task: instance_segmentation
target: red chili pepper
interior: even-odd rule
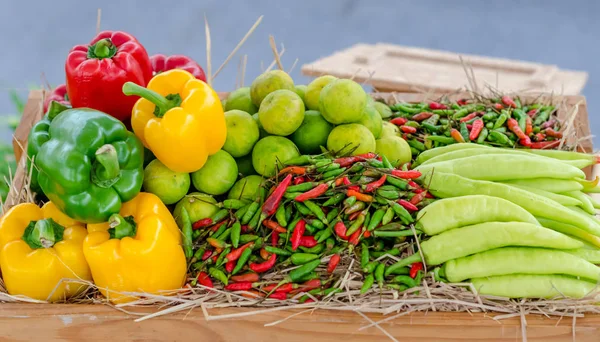
[[[523,146],[529,147],[532,143],[531,139],[527,136],[525,138],[519,139],[519,143]]]
[[[227,254],[225,258],[226,258],[228,262],[233,261],[235,261],[239,259],[243,251],[254,244],[254,242],[249,242],[245,244],[236,249],[235,249],[228,254]]]
[[[534,137],[536,141],[541,142],[539,141],[544,141],[546,137],[543,133],[539,132],[541,133],[537,133]]]
[[[250,263],[249,268],[253,271],[257,273],[261,273],[265,272],[269,270],[275,265],[276,261],[276,254],[272,253],[268,260],[262,263]]]
[[[334,163],[336,163],[340,165],[342,167],[346,167],[351,165],[361,160],[360,158],[354,157],[345,157],[341,158],[338,158],[334,160]]]
[[[467,124],[466,127],[469,131],[472,130],[473,126],[472,124]]]
[[[276,286],[279,284],[274,284],[268,285],[262,288],[263,291],[268,292],[275,290],[275,292],[279,292],[288,293],[298,288],[298,285],[293,283],[289,283],[282,285],[279,287]]]
[[[292,175],[288,174],[281,183],[277,186],[273,192],[266,200],[262,208],[263,215],[269,216],[274,215],[276,211],[287,188],[290,184],[292,179]]]
[[[229,273],[233,272],[234,269],[236,265],[236,262],[234,261],[228,261],[225,265],[225,270]]]
[[[288,166],[279,171],[279,175],[286,174],[305,175],[307,170],[306,169],[305,167],[297,166]]]
[[[359,229],[351,235],[349,239],[349,243],[356,246],[359,242],[360,241],[361,229]]]
[[[407,123],[409,121],[405,118],[401,117],[397,117],[389,121],[391,123],[398,126],[401,126]]]
[[[227,223],[229,221],[227,220],[228,219],[224,220],[214,225],[211,229],[213,232],[216,232],[222,225]]]
[[[351,189],[349,188],[346,193],[348,197],[352,197],[352,196],[356,197],[357,200],[364,202],[369,202],[367,203],[373,202],[373,197],[369,195],[361,193],[358,191],[354,189]]]
[[[206,82],[206,76],[204,71],[197,62],[196,62],[191,58],[187,56],[181,55],[176,55],[166,56],[161,54],[157,54],[150,57],[150,61],[152,65],[153,72],[156,74],[174,69],[181,69],[186,71],[192,74],[195,78]]]
[[[216,248],[223,248],[225,247],[225,243],[224,241],[213,238],[207,238],[206,241],[207,242],[213,247]]]
[[[457,101],[457,103],[459,106],[463,106],[468,104],[469,103],[467,99],[461,99]]]
[[[305,282],[299,286],[299,291],[302,292],[306,292],[315,289],[319,288],[323,285],[320,279],[318,278],[314,278],[316,279],[312,279]]]
[[[46,113],[50,104],[51,101],[55,101],[63,105],[71,106],[68,100],[66,99],[68,98],[67,93],[67,89],[65,84],[61,84],[52,90],[50,94],[44,98],[43,114],[44,113]]]
[[[552,128],[548,128],[544,131],[547,136],[555,138],[560,139],[563,137],[563,134],[552,129]]]
[[[528,111],[527,114],[530,118],[532,118],[538,113],[538,109],[532,109]]]
[[[123,85],[129,81],[145,87],[152,77],[152,68],[149,57],[145,49],[139,41],[128,33],[116,31],[105,31],[99,33],[89,44],[75,46],[70,51],[65,64],[67,94],[70,102],[74,108],[86,107],[101,111],[123,121],[131,117],[133,107],[139,97],[125,95],[122,90]]]
[[[544,130],[545,129],[552,127],[556,124],[556,120],[555,119],[551,119],[543,123],[540,127],[540,129]]]
[[[319,197],[325,193],[329,187],[329,184],[325,183],[323,183],[318,185],[314,188],[299,195],[295,197],[295,201],[301,202]]]
[[[401,199],[396,202],[406,209],[410,211],[418,211],[418,208],[413,204],[403,199]],[[421,194],[418,194],[414,196],[417,196]]]
[[[211,250],[206,250],[203,254],[201,260],[203,261],[211,257],[213,253],[213,251]]]
[[[290,239],[292,250],[294,251],[299,247],[301,243],[301,239],[304,234],[305,230],[306,224],[305,220],[301,219],[296,225],[292,233],[292,235]]]
[[[197,282],[201,285],[206,287],[213,288],[214,286],[212,281],[209,276],[206,272],[200,272],[197,277]]]
[[[317,245],[318,243],[316,239],[312,236],[302,236],[300,240],[300,246],[308,248],[311,248]]]
[[[242,225],[241,228],[241,233],[247,233],[250,229],[249,225]]]
[[[484,124],[483,120],[479,119],[478,119],[473,122],[473,126],[469,135],[469,139],[472,141],[477,139],[484,126]]]
[[[424,199],[427,193],[427,191],[423,191],[423,192],[416,194],[411,198],[410,203],[416,206],[419,203]]]
[[[215,263],[218,259],[220,252],[221,251],[216,251],[214,255],[213,255],[211,259],[212,259],[212,262]]]
[[[213,220],[210,218],[204,218],[206,219],[202,219],[193,223],[192,228],[195,230],[202,228],[204,228],[213,224]]]
[[[271,236],[271,245],[274,246],[274,247],[278,245],[279,239],[279,233],[275,231],[274,231]]]
[[[354,221],[362,212],[363,211],[359,211],[355,212],[349,215],[348,218],[349,221]]]
[[[269,296],[268,298],[280,300],[284,300],[287,299],[287,293],[283,292],[275,292],[270,295]]]
[[[531,117],[527,116],[526,119],[526,124],[525,133],[528,137],[529,136],[533,133],[533,128],[532,121]]]
[[[427,112],[422,112],[411,117],[411,120],[419,122],[425,120],[429,118],[433,115],[433,113]]]
[[[294,178],[292,183],[295,185],[297,185],[305,182],[306,180],[304,176],[299,176]]]
[[[339,254],[334,254],[330,259],[328,264],[327,271],[330,274],[334,272],[334,271],[337,267],[341,259]]]
[[[477,117],[478,112],[473,112],[464,117],[459,120],[461,122],[466,122],[471,120]]]
[[[504,105],[508,107],[515,108],[517,108],[517,106],[514,100],[510,97],[505,95],[506,96],[502,96],[501,100]]]
[[[367,152],[369,153],[360,154],[355,157],[357,157],[365,159],[372,159],[378,157],[377,154],[376,154],[372,152]]]
[[[414,279],[417,276],[418,272],[424,269],[424,266],[422,262],[417,262],[412,264],[409,272],[409,276]]]
[[[267,220],[269,219],[263,221],[263,225],[268,228],[276,232],[281,233],[286,233],[287,231],[287,230],[276,222],[271,220]]]
[[[520,139],[525,139],[527,136],[520,128],[517,120],[513,118],[509,118],[507,121],[507,125],[510,130]]]
[[[408,185],[408,186],[414,189],[421,189],[421,188],[418,184],[411,180],[407,183]]]
[[[386,179],[387,178],[385,174],[383,175],[382,175],[380,179],[377,180],[367,184],[363,187],[365,192],[372,192],[379,188],[380,187],[385,183]]]
[[[425,198],[435,199],[435,198],[431,193],[427,192],[426,193]]]
[[[497,110],[501,110],[505,107],[503,105],[499,103],[496,103],[492,106]]]
[[[445,109],[449,108],[445,105],[437,102],[430,102],[429,104],[429,108],[433,110],[441,109]]]
[[[334,226],[334,230],[337,236],[342,239],[344,240],[348,240],[350,238],[346,235],[347,229],[347,228],[343,222],[342,221],[338,221]]]
[[[463,137],[457,129],[452,128],[450,134],[452,138],[456,141],[460,143],[464,143],[465,141]]]
[[[334,185],[337,187],[338,186],[344,185],[343,184],[343,182],[345,177],[341,177],[343,178],[339,178],[335,179]]]
[[[254,287],[254,283],[250,282],[239,282],[235,283],[229,284],[224,287],[225,290],[230,291],[244,291],[252,289]]]
[[[267,250],[263,248],[261,248],[259,253],[262,259],[263,258],[265,260],[269,259],[270,255],[269,252],[265,251]]]
[[[403,179],[414,179],[418,178],[422,176],[422,174],[420,171],[416,170],[403,171],[401,170],[392,170],[391,172],[392,176]]]
[[[546,141],[531,143],[530,148],[535,149],[551,149],[558,146],[560,143],[560,141],[559,140],[556,140],[552,141]]]
[[[245,274],[239,275],[235,275],[230,277],[230,280],[234,282],[257,282],[261,279],[257,273],[250,272]]]
[[[409,126],[407,126],[403,125],[405,126],[400,126],[400,130],[404,133],[411,134],[413,134],[417,132],[417,129],[415,127]]]
[[[415,194],[419,194],[425,191],[425,189],[419,188],[420,189],[416,189],[413,191]]]

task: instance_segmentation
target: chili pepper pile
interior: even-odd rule
[[[413,155],[417,155],[422,152],[429,149],[456,143],[468,142],[501,147],[522,147],[534,149],[552,149],[557,147],[562,136],[560,123],[557,118],[555,106],[536,103],[528,105],[522,104],[518,97],[503,96],[484,103],[462,100],[452,103],[440,103],[436,102],[411,104],[407,103],[399,103],[389,107],[395,112],[390,122],[398,126],[403,134],[403,138],[410,144]]]
[[[393,276],[385,276],[387,261],[408,251],[407,239],[422,234],[418,230],[411,229],[418,211],[434,201],[433,197],[414,180],[422,176],[419,171],[393,168],[385,157],[381,158],[371,152],[361,155],[338,158],[305,155],[288,160],[275,177],[265,181],[257,200],[250,202],[230,198],[221,203],[222,209],[210,218],[193,223],[194,251],[191,268],[198,274],[195,283],[212,288],[216,281],[223,284],[225,290],[244,291],[245,295],[284,299],[302,291],[308,294],[300,298],[301,302],[314,298],[323,298],[341,289],[332,286],[343,272],[339,265],[345,256],[355,257],[360,263],[365,278],[361,293],[384,286],[400,290],[416,286],[423,275],[423,264],[417,261],[409,268],[395,271]],[[281,280],[260,280],[263,275],[290,269]]]

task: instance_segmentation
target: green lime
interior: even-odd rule
[[[216,205],[217,201],[210,195],[198,192],[193,192],[183,197],[177,204],[174,209],[173,214],[176,219],[179,226],[182,226],[181,221],[181,208],[184,207],[190,216],[190,220],[192,223],[213,216],[220,208]]]
[[[237,181],[231,189],[228,194],[228,199],[238,199],[250,201],[254,201],[259,195],[259,190],[262,186],[263,178],[257,175],[251,175],[241,179]]]
[[[294,89],[294,91],[302,100],[305,104],[305,95],[307,88],[307,86],[305,85],[296,85]]]
[[[344,125],[340,125],[334,128],[329,135],[327,142],[327,149],[339,155],[357,155],[375,151],[376,144],[374,136],[368,128],[360,124],[346,124]]]
[[[240,157],[248,154],[251,152],[254,145],[259,140],[259,128],[252,116],[244,111],[238,110],[233,110],[225,112],[225,117],[227,128],[227,135],[223,150],[227,151],[234,157]]]
[[[326,121],[318,111],[310,110],[305,112],[304,120],[301,125],[290,137],[290,138],[296,145],[302,154],[320,154],[320,146],[326,146],[329,134],[333,128],[333,125]]]
[[[363,116],[368,97],[363,88],[356,82],[346,79],[339,79],[330,83],[323,88],[320,94],[319,106],[321,114],[329,122],[335,124],[352,123],[359,122]]]
[[[306,90],[305,99],[306,107],[311,110],[319,110],[319,101],[321,92],[323,88],[329,84],[337,79],[336,77],[329,75],[325,75],[319,77],[314,80],[308,85]]]
[[[363,118],[358,122],[368,128],[372,133],[376,140],[381,136],[382,126],[382,119],[381,117],[373,105],[370,104],[365,106]]]
[[[301,125],[304,118],[305,107],[303,102],[299,96],[293,91],[281,89],[283,90],[277,90],[267,95],[261,104],[259,111],[259,120],[262,126],[267,132],[275,135],[286,136],[291,134]]]
[[[260,114],[256,113],[252,115],[252,116],[255,122],[256,122],[259,129],[259,140],[263,138],[272,135],[265,131],[265,130],[262,126],[259,119],[259,115]]]
[[[235,160],[230,154],[223,150],[221,150],[216,153],[208,157],[207,161],[201,169],[191,174],[192,183],[197,190],[212,195],[220,195],[226,193],[233,185],[237,179],[238,175],[238,168]]]
[[[411,161],[412,157],[410,146],[408,144],[405,140],[398,136],[384,136],[376,141],[376,148],[375,152],[386,157],[395,167],[397,166]]]
[[[382,127],[381,138],[388,136],[398,136],[400,133],[399,127],[387,121],[383,121],[382,123]]]
[[[252,154],[248,154],[248,155],[238,158],[235,159],[237,164],[238,170],[239,173],[243,176],[255,175],[257,174],[252,164]]]
[[[286,138],[278,136],[268,136],[258,141],[253,150],[252,154],[252,158],[254,169],[260,174],[266,177],[270,177],[276,174],[276,170],[282,168],[284,162],[291,158],[299,156],[300,154],[295,144],[290,140]]]
[[[373,104],[373,105],[380,115],[382,119],[386,119],[392,117],[393,113],[389,106],[384,103],[376,101]]]
[[[225,111],[238,110],[244,111],[251,115],[257,112],[258,108],[252,102],[250,94],[250,87],[243,87],[235,90],[230,93],[228,97],[224,106]]]
[[[188,191],[190,187],[190,175],[187,173],[178,173],[169,169],[156,158],[147,165],[144,171],[143,187],[145,191],[156,195],[167,205],[173,204],[180,200]]]
[[[267,95],[276,90],[283,89],[294,91],[294,83],[291,77],[283,71],[279,70],[274,70],[272,71],[266,72],[257,77],[251,84],[250,91],[252,102],[256,107],[260,107],[263,100]]]

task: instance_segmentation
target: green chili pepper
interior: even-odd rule
[[[356,163],[351,166],[352,167],[348,170],[349,172],[350,173],[357,173],[362,171],[364,167],[363,163]]]
[[[394,111],[400,111],[405,113],[414,114],[421,112],[421,108],[415,108],[408,106],[404,104],[396,104],[389,107]]]
[[[437,125],[426,122],[423,122],[421,125],[422,128],[432,133],[436,133],[440,132],[442,127]]]
[[[291,260],[294,265],[303,265],[320,257],[316,254],[306,253],[295,253],[291,255]]]
[[[348,208],[352,206],[356,203],[356,197],[352,196],[347,198],[344,201],[344,206]]]
[[[390,204],[392,208],[396,214],[402,221],[406,221],[408,223],[412,223],[415,221],[414,220],[409,212],[401,205],[395,202],[390,202]]]
[[[287,226],[286,213],[286,207],[283,205],[279,205],[279,206],[277,209],[275,216],[277,221],[280,225],[284,227]]]
[[[526,121],[527,117],[526,115],[518,119],[518,124],[522,132],[525,132],[526,128]]]
[[[396,290],[400,292],[407,290],[408,288],[407,286],[398,284],[386,284],[386,287]]]
[[[374,236],[379,237],[398,237],[409,236],[413,236],[413,234],[412,230],[389,231],[387,231],[375,230],[373,233]],[[420,233],[420,230],[415,232]]]
[[[426,139],[431,141],[438,142],[444,144],[453,144],[457,142],[453,139],[453,138],[445,136],[427,136]]]
[[[223,208],[227,209],[236,210],[237,210],[245,206],[251,204],[248,202],[243,200],[235,199],[227,199],[223,201]]]
[[[240,244],[244,244],[249,242],[257,240],[259,238],[257,235],[247,234],[242,234],[241,236],[240,234],[239,242]]]
[[[488,136],[489,138],[498,143],[502,145],[504,145],[513,146],[513,144],[508,137],[508,136],[502,133],[495,131],[491,131]]]
[[[536,116],[534,122],[532,123],[536,126],[538,126],[547,121],[550,115],[550,111],[545,110],[543,111],[542,111]]]
[[[381,263],[377,265],[376,269],[375,267],[374,275],[375,279],[377,282],[380,288],[382,288],[383,287],[384,279],[385,264]]]
[[[245,248],[240,256],[240,257],[237,261],[236,265],[232,272],[232,275],[234,275],[241,271],[248,261],[251,255],[253,250],[250,248]]]
[[[421,284],[421,283],[423,276],[424,273],[422,271],[418,271],[416,276],[415,278],[415,282],[417,285]]]
[[[358,201],[349,207],[345,210],[345,214],[352,214],[352,213],[360,211],[364,209],[366,205],[364,202]]]
[[[329,171],[328,171],[323,174],[323,180],[329,180],[334,178],[340,175],[345,172],[346,169],[344,168],[341,168]]]
[[[217,237],[218,239],[223,241],[225,242],[229,239],[232,229],[233,228],[229,228],[225,230],[221,235]]]
[[[323,173],[334,170],[340,169],[340,165],[336,163],[332,163],[331,161],[328,161],[328,164],[318,167],[317,168],[317,172],[322,173]]]
[[[226,247],[219,255],[219,256],[214,264],[218,267],[222,265],[226,262],[225,257],[225,256],[231,252],[231,247]]]
[[[484,127],[481,131],[478,137],[476,142],[479,144],[483,144],[485,141],[489,133],[488,129]]]
[[[320,206],[309,200],[307,200],[302,203],[316,216],[316,217],[324,223],[327,224],[328,222],[325,214],[321,208]]]
[[[506,133],[507,131],[506,127],[502,127],[492,130],[498,132],[502,133]]]
[[[292,253],[286,250],[279,248],[271,246],[265,246],[264,248],[267,252],[277,254],[275,255],[288,256],[292,255]]]
[[[420,151],[424,151],[425,149],[425,148],[424,144],[415,139],[411,139],[407,141],[409,145],[410,146]],[[393,168],[392,166],[391,168]]]
[[[452,115],[456,112],[454,110],[446,109],[435,109],[437,110],[432,110],[432,113],[442,116],[447,116]]]
[[[363,213],[360,213],[357,218],[356,218],[348,229],[346,234],[349,236],[351,235],[359,229],[361,228],[365,220],[366,216],[363,211]]]
[[[392,248],[392,249],[385,251],[375,251],[371,253],[371,256],[376,259],[382,256],[387,254],[392,256],[396,256],[400,255],[401,251],[399,248]]]
[[[383,250],[385,246],[384,242],[382,240],[378,240],[377,242],[376,240],[374,247],[373,245],[374,249],[374,250],[379,251]]]
[[[286,192],[305,192],[312,189],[318,185],[318,183],[314,182],[307,182],[296,185],[289,186],[286,190]]]
[[[217,231],[212,234],[211,237],[216,239],[217,238],[227,229],[227,224],[222,224]]]
[[[401,190],[407,190],[408,188],[408,182],[403,179],[398,178],[391,176],[387,176],[386,178],[386,182]]]
[[[325,248],[326,247],[322,244],[318,244],[313,247],[309,247],[311,248],[301,246],[299,247],[301,251],[305,252],[306,253],[318,254],[322,252]]]
[[[241,229],[241,225],[239,221],[236,221],[232,226],[230,235],[231,241],[231,243],[234,248],[238,248],[240,239]]]
[[[297,282],[298,280],[311,273],[320,265],[321,261],[320,259],[316,259],[303,265],[298,268],[291,271],[290,272],[288,276],[289,281],[293,282]]]
[[[385,212],[384,216],[382,217],[381,224],[384,225],[385,225],[392,221],[393,218],[395,213],[393,209],[390,207],[388,207]]]
[[[494,126],[494,122],[488,122],[487,124],[486,122],[485,128],[489,129],[487,130],[492,130]]]
[[[298,196],[302,194],[302,192],[288,192],[284,193],[284,198],[292,200],[296,198]]]
[[[521,109],[517,109],[519,108],[512,110],[512,114],[516,120],[520,121],[522,118],[524,121],[527,116],[525,112]],[[524,131],[524,128],[523,129]]]
[[[424,121],[421,125],[424,129],[425,127],[423,124],[433,125],[431,126],[437,125],[440,119],[440,115],[436,114],[434,114],[429,118]]]
[[[310,209],[305,205],[306,201],[304,202],[296,202],[293,204],[297,207],[296,208],[302,215],[307,216],[311,215],[312,213]]]
[[[464,140],[468,142],[469,140],[470,142],[469,135],[469,131],[465,122],[461,122],[460,125],[460,133]]]
[[[252,202],[248,204],[241,208],[236,211],[235,216],[238,220],[241,220],[245,214],[249,209],[250,207],[254,202]]]
[[[392,279],[392,282],[402,284],[410,288],[416,287],[418,283],[414,279],[407,275],[398,275]]]
[[[396,200],[400,198],[400,192],[397,190],[383,190],[379,189],[376,191],[376,195],[388,200]]]
[[[362,243],[361,246],[361,268],[366,268],[369,263],[370,259],[369,251],[368,246],[366,243]]]
[[[393,169],[394,167],[390,162],[388,158],[384,155],[381,155],[382,161],[384,165],[384,167],[389,169]]]
[[[195,230],[192,232],[192,236],[193,240],[195,240],[199,238],[202,233],[202,231],[200,230]]]
[[[192,237],[193,233],[192,224],[188,213],[186,209],[182,206],[181,215],[181,221],[182,225],[181,229],[183,234],[183,247],[185,256],[189,259],[193,256],[192,241]]]
[[[228,278],[226,274],[221,270],[217,268],[213,267],[212,267],[210,268],[209,269],[209,274],[211,277],[216,279],[220,281],[225,285],[228,285]]]
[[[329,212],[326,217],[327,221],[330,222],[331,222],[338,216],[339,212],[339,208],[336,207],[329,211]]]
[[[307,234],[313,236],[318,230],[317,228],[309,224],[306,224],[305,226],[305,230]]]
[[[325,243],[328,250],[330,250],[334,248],[336,243],[334,238],[332,237],[328,238],[327,238]]]
[[[496,113],[492,112],[488,112],[482,116],[482,119],[485,121],[483,122],[494,121],[497,119],[498,115]]]
[[[367,230],[371,231],[375,229],[381,222],[385,214],[387,209],[383,207],[381,207],[375,211],[372,217],[367,226]]]
[[[533,133],[536,134],[540,132],[541,130],[542,129],[538,126],[534,126],[536,127],[533,127]]]
[[[505,113],[501,114],[495,122],[493,128],[494,129],[496,129],[502,127],[508,118],[508,117]]]
[[[302,156],[295,157],[287,160],[284,164],[286,166],[298,166],[310,164],[314,162],[315,160],[312,156],[308,155],[300,155]]]
[[[259,210],[257,210],[252,218],[248,224],[248,228],[251,230],[255,230],[259,225],[261,221],[262,213],[259,206]]]
[[[368,266],[363,267],[363,273],[370,273],[374,272],[374,271],[378,264],[378,262],[371,262],[366,265]]]
[[[519,97],[516,97],[514,100],[515,103],[518,109],[522,107],[522,105],[521,101]]]
[[[368,159],[368,164],[373,167],[378,168],[384,168],[384,166],[383,162],[376,159],[370,159],[369,161]]]
[[[364,294],[370,290],[374,283],[375,279],[373,274],[369,274],[366,276],[360,291],[361,294]]]
[[[468,114],[470,109],[465,107],[465,108],[459,110],[454,113],[452,117],[455,120],[457,120],[467,115]]]
[[[331,206],[339,204],[345,198],[345,194],[343,193],[338,193],[328,199],[327,201],[323,203],[323,206]]]
[[[217,211],[211,218],[214,223],[219,222],[224,219],[229,215],[229,210],[225,209],[220,209],[222,210]]]

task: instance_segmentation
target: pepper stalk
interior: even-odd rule
[[[49,218],[37,221],[31,221],[25,230],[22,238],[32,249],[47,248],[53,247],[57,243],[63,240],[64,227],[57,223],[52,218]]]

